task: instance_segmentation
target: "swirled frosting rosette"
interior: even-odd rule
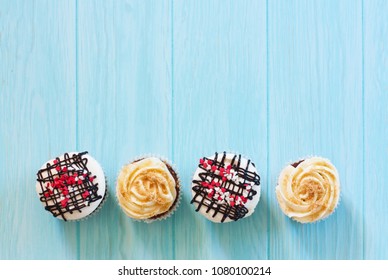
[[[332,163],[327,159],[319,157],[311,157],[289,165],[283,169],[279,177],[276,192],[278,202],[282,211],[289,217],[301,223],[308,223],[317,221],[325,218],[334,212],[339,200],[340,190],[340,184],[338,172]]]
[[[169,163],[155,157],[147,157],[133,162],[123,167],[118,175],[116,188],[118,203],[126,215],[137,220],[141,220],[149,222],[168,217],[175,209],[178,203],[180,191],[180,185],[178,176]]]

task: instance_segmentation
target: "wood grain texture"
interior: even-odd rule
[[[63,223],[52,218],[50,214],[44,210],[35,191],[36,173],[45,161],[68,150],[75,149],[75,20],[74,1],[63,2],[43,1],[0,1],[0,154],[0,198],[0,259],[75,259],[78,248],[75,223]]]
[[[267,257],[267,206],[265,200],[261,202],[252,216],[235,224],[213,224],[194,211],[194,206],[190,205],[191,195],[191,180],[200,157],[213,155],[214,152],[235,151],[250,157],[262,175],[263,198],[266,194],[266,149],[267,143],[266,130],[266,43],[265,36],[266,10],[264,1],[174,1],[174,66],[174,85],[173,89],[174,103],[174,140],[173,145],[175,162],[181,167],[181,175],[185,185],[183,202],[180,210],[175,216],[176,259],[261,259]]]
[[[135,0],[99,1],[0,0],[0,259],[388,259],[386,232],[388,228],[387,207],[388,103],[387,52],[388,40],[388,2],[381,0],[316,0],[273,1]],[[191,179],[200,157],[224,150],[242,153],[254,161],[262,178],[262,196],[256,211],[251,217],[233,224],[213,224],[197,213],[191,204]],[[87,151],[101,163],[107,176],[109,196],[101,211],[83,222],[64,223],[51,217],[42,207],[34,190],[36,172],[45,161],[65,151]],[[115,179],[122,165],[144,153],[165,156],[175,163],[182,181],[183,197],[181,205],[173,216],[165,221],[148,224],[130,221],[118,207],[115,197]],[[326,220],[315,224],[302,225],[292,221],[281,212],[275,197],[276,178],[286,164],[309,155],[329,157],[339,170],[342,188],[341,202],[335,213]]]
[[[269,259],[359,259],[363,257],[363,170],[362,65],[362,11],[361,1],[286,1],[269,1],[268,11],[269,47],[269,107],[270,137],[269,164],[272,190],[268,202],[271,208],[269,254]],[[323,156],[330,159],[339,171],[341,184],[341,198],[340,205],[332,216],[326,220],[318,223],[303,225],[293,221],[284,215],[278,206],[274,190],[277,183],[277,176],[285,165],[311,155]]]
[[[387,177],[388,163],[387,159],[388,153],[388,135],[387,131],[388,121],[388,23],[387,19],[388,15],[388,3],[385,1],[364,1],[364,83],[365,91],[364,95],[365,117],[365,186],[364,190],[365,208],[365,259],[388,259],[387,240],[385,234],[388,230],[387,203],[388,192],[387,188],[388,184],[388,175]]]
[[[119,208],[116,202],[115,181],[120,168],[135,157],[150,153],[170,158],[171,139],[171,10],[169,1],[79,1],[78,9],[78,150],[87,150],[101,162],[107,175],[110,195],[105,205],[97,215],[80,224],[80,259],[168,259],[173,257],[173,219],[149,224],[131,221]]]

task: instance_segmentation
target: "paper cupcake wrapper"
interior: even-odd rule
[[[310,222],[306,222],[304,223],[295,219],[296,218],[291,217],[285,213],[283,211],[280,206],[278,199],[276,198],[278,205],[278,206],[283,214],[287,217],[293,221],[303,225],[313,224],[317,224],[321,222],[326,220],[334,214],[341,202],[342,197],[341,186],[340,184],[340,186],[339,195],[337,203],[333,210],[330,214],[323,218],[320,218],[316,220]],[[286,167],[295,163],[297,163],[313,157],[319,157],[324,158],[330,162],[332,161],[328,159],[328,158],[320,156],[313,155],[309,155],[302,158],[300,158],[296,160],[291,160],[285,165],[284,166],[280,172],[282,172]],[[278,181],[277,179],[276,186],[279,186],[278,185]],[[276,187],[275,188],[275,197],[276,195]],[[279,174],[278,178],[279,180],[280,173]],[[340,181],[340,177],[339,175],[339,179]]]
[[[145,158],[153,157],[158,158],[170,167],[175,172],[176,178],[176,185],[178,186],[179,190],[178,194],[176,198],[175,202],[171,208],[166,212],[159,215],[155,218],[141,219],[136,219],[129,216],[125,214],[125,212],[123,211],[126,216],[129,219],[137,222],[152,223],[156,221],[161,221],[166,219],[170,217],[176,210],[179,206],[181,202],[182,196],[182,186],[179,174],[177,171],[176,165],[172,163],[169,159],[163,156],[152,154],[145,154],[143,155],[134,157],[132,160],[128,161],[128,163],[122,166],[116,177],[115,186],[117,187],[117,178],[123,167],[136,161],[138,161]],[[116,190],[116,202],[119,206],[122,211],[117,195],[117,188]]]

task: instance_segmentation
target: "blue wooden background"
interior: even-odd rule
[[[176,0],[166,1],[18,0],[0,0],[0,259],[388,259],[388,80],[388,0],[290,0],[228,1]],[[213,224],[196,213],[190,203],[190,181],[199,157],[223,150],[239,152],[249,156],[256,164],[262,177],[262,198],[253,216],[237,223]],[[54,219],[44,211],[35,193],[35,174],[43,162],[66,151],[87,150],[103,165],[108,178],[110,197],[100,212],[84,222],[66,223]],[[181,206],[171,219],[151,224],[132,222],[123,214],[115,201],[115,178],[121,166],[132,158],[145,153],[164,155],[175,163],[180,173],[184,188]],[[307,155],[318,155],[330,158],[340,172],[342,187],[341,203],[336,212],[326,221],[308,225],[298,224],[285,217],[278,206],[274,192],[278,175],[285,164]]]

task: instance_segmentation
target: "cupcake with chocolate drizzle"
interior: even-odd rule
[[[86,152],[78,153],[66,153],[46,162],[37,173],[36,190],[40,200],[46,210],[51,213],[54,217],[64,221],[72,221],[84,219],[99,209],[107,194],[106,182],[103,170],[99,163]]]
[[[195,205],[195,210],[200,213],[212,222],[221,223],[236,221],[251,215],[259,201],[260,197],[260,177],[253,162],[239,154],[237,154],[222,152],[224,153],[216,153],[211,156],[201,158],[192,180],[192,197],[191,204]]]
[[[340,195],[340,184],[338,172],[334,165],[327,159],[320,157],[310,157],[288,165],[283,169],[279,177],[276,189],[276,194],[279,205],[284,214],[296,221],[302,223],[309,223],[318,221],[327,217],[333,213],[338,204]]]

